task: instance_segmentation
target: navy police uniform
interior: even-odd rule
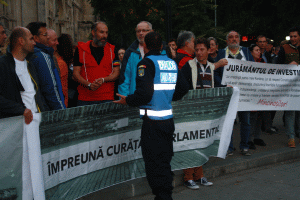
[[[171,167],[170,163],[173,155],[173,134],[175,129],[174,125],[171,102],[173,100],[180,100],[189,90],[188,83],[178,70],[176,63],[165,55],[161,55],[159,51],[151,50],[146,54],[144,59],[139,62],[138,66],[136,81],[136,88],[135,93],[126,97],[126,103],[131,106],[140,106],[140,115],[143,120],[141,139],[142,154],[144,159],[147,179],[154,195],[156,195],[156,199],[162,199],[167,200],[172,199],[172,182]]]

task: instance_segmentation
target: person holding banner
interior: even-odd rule
[[[172,192],[173,188],[172,183],[171,165],[170,164],[173,154],[173,135],[175,128],[173,118],[171,101],[180,99],[188,92],[189,88],[185,78],[181,74],[175,61],[160,53],[162,46],[162,38],[159,33],[153,32],[149,32],[145,37],[144,49],[145,53],[144,59],[139,62],[137,67],[136,88],[134,94],[126,96],[117,94],[121,99],[113,102],[120,104],[140,107],[140,116],[143,120],[141,135],[141,145],[143,158],[145,163],[146,175],[148,181],[156,200],[172,200]]]
[[[227,47],[224,49],[220,49],[218,54],[216,60],[217,61],[223,58],[227,58],[236,59],[247,61],[254,61],[253,57],[250,52],[248,48],[240,46],[240,34],[233,30],[228,33],[226,37]],[[251,156],[251,152],[250,154],[249,149],[248,141],[250,133],[251,128],[250,121],[250,111],[241,111],[237,113],[240,121],[240,131],[241,141],[239,146],[241,151],[241,154],[247,156]],[[215,87],[219,87],[223,85],[221,85],[223,74],[224,67],[221,67],[214,71]],[[228,151],[228,155],[233,155],[234,148],[233,145],[232,138],[230,144]]]
[[[204,38],[198,38],[195,42],[195,53],[196,57],[193,59],[187,62],[186,63],[181,70],[184,75],[188,81],[190,89],[197,89],[214,88],[214,70],[218,69],[219,67],[223,67],[228,64],[228,62],[225,58],[218,61],[218,65],[216,65],[208,61],[209,54],[208,54],[210,46],[209,41]],[[201,76],[198,75],[200,74]]]
[[[260,140],[262,122],[264,117],[264,111],[252,111],[250,114],[250,120],[251,128],[249,140],[248,144],[250,149],[256,149],[255,145],[264,146],[266,146],[265,142],[261,139]],[[264,61],[262,57],[261,56],[261,51],[259,46],[257,45],[259,44],[254,44],[250,45],[249,49],[255,61],[256,62],[260,62],[264,63]]]
[[[7,53],[0,58],[0,119],[14,116],[23,115],[25,119],[25,124],[30,124],[33,119],[33,113],[35,113],[49,110],[45,101],[39,89],[39,80],[35,68],[31,62],[35,44],[32,33],[26,28],[22,27],[17,27],[13,29],[10,38],[10,45],[7,50]]]
[[[214,80],[213,75],[213,71],[219,67],[227,65],[228,61],[226,59],[222,59],[219,61],[220,65],[216,66],[212,63],[208,61],[209,52],[210,44],[208,40],[204,38],[198,38],[195,42],[195,53],[196,57],[192,60],[190,60],[182,67],[181,71],[187,80],[189,84],[189,89],[195,90],[196,89],[201,89],[214,88]],[[199,187],[197,184],[205,186],[209,186],[214,184],[212,182],[208,182],[203,173],[203,167],[202,166],[198,167],[190,168],[183,170],[184,174],[184,185],[191,189],[198,189]]]
[[[299,56],[300,48],[300,28],[298,27],[294,27],[289,30],[290,41],[288,44],[284,44],[280,49],[278,54],[277,63],[278,64],[284,64],[299,65],[300,61],[300,54]],[[285,123],[286,133],[289,139],[288,142],[288,147],[295,148],[296,146],[295,140],[295,136],[296,134],[299,138],[300,130],[300,111],[286,111],[284,112],[285,116]]]

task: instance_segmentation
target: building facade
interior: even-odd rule
[[[59,36],[62,33],[70,34],[75,42],[80,41],[87,41],[90,33],[90,29],[91,25],[96,19],[93,13],[94,10],[89,3],[88,0],[0,0],[0,22],[3,23],[6,28],[9,36],[9,34],[13,27],[18,26],[27,26],[30,22],[39,21],[47,23],[47,27],[56,31]]]

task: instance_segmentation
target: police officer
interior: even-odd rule
[[[151,188],[156,200],[164,199],[165,200],[172,200],[172,182],[171,167],[170,163],[173,155],[173,141],[174,125],[171,101],[180,99],[189,91],[188,83],[178,70],[176,63],[165,55],[160,54],[162,47],[162,39],[159,33],[153,32],[149,32],[145,37],[144,49],[146,53],[144,59],[139,62],[138,66],[136,82],[136,89],[133,95],[126,96],[117,94],[121,99],[114,102],[120,104],[140,107],[140,115],[143,120],[141,135],[141,143],[142,153],[145,164],[146,174],[148,182]]]

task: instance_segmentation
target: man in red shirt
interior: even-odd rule
[[[120,67],[119,62],[114,58],[117,54],[115,50],[115,46],[110,44],[107,42],[108,32],[108,28],[105,22],[96,22],[92,27],[92,32],[93,39],[85,43],[79,41],[74,57],[74,69],[73,73],[74,79],[80,83],[78,87],[78,106],[97,104],[106,102],[114,100],[114,82],[119,76],[120,71]]]

